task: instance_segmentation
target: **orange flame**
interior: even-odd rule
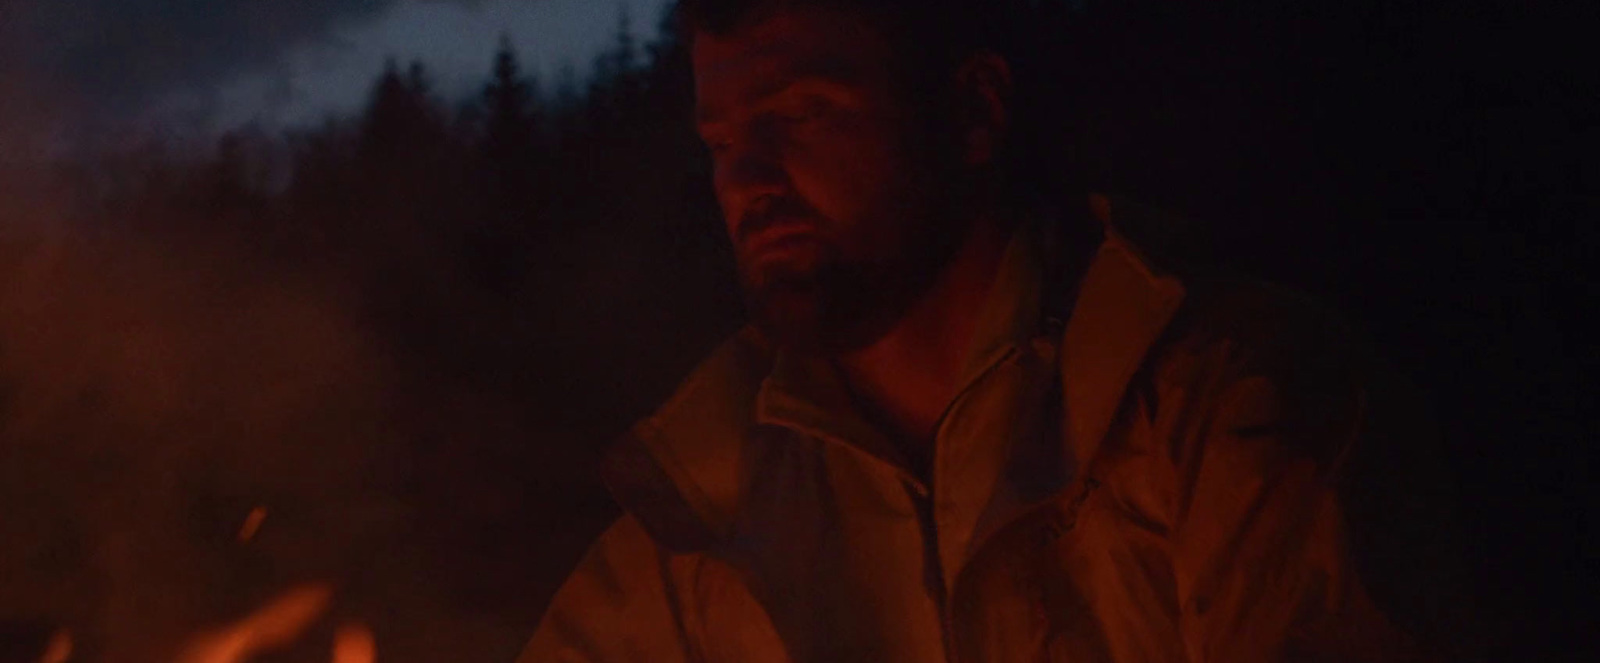
[[[177,663],[244,663],[257,654],[290,645],[327,609],[332,597],[332,591],[324,585],[305,585],[290,590],[243,619],[223,628],[200,635],[188,644]],[[363,625],[350,625],[338,630],[333,649],[333,663],[374,663],[376,655],[375,640],[370,630]]]

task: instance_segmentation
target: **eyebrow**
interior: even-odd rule
[[[847,85],[860,79],[859,73],[844,63],[834,59],[819,59],[796,68],[762,85],[746,97],[753,103],[758,103],[779,95],[792,88],[805,83],[819,82],[834,85]],[[719,123],[722,118],[702,107],[697,107],[695,116],[698,127]]]

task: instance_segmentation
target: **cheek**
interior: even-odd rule
[[[737,220],[742,211],[734,202],[721,186],[715,186],[713,192],[717,200],[724,224],[724,228],[729,237],[733,238]]]
[[[726,230],[732,235],[736,220],[741,210],[732,189],[726,182],[727,176],[726,165],[713,158],[710,162],[712,178],[712,191],[722,212]]]
[[[827,218],[838,224],[837,233],[843,249],[857,243],[870,243],[887,235],[897,234],[908,211],[916,207],[917,187],[916,165],[907,158],[908,153],[897,139],[893,127],[858,124],[836,124],[813,131],[811,136],[798,138],[786,152],[786,163],[791,181],[799,194]]]

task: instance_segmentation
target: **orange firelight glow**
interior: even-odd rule
[[[238,534],[238,540],[242,543],[249,543],[259,531],[268,514],[266,507],[256,507],[250,511],[242,525]]]
[[[332,591],[324,585],[305,585],[286,592],[242,620],[217,630],[202,634],[189,642],[178,659],[178,663],[242,663],[261,653],[289,645],[326,611],[332,598]],[[340,628],[334,640],[332,663],[374,663],[376,648],[372,631],[363,625],[352,625]]]

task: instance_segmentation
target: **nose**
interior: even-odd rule
[[[786,194],[791,185],[781,157],[781,151],[774,140],[757,131],[751,131],[725,148],[722,153],[714,158],[714,182],[730,231],[736,230],[735,226],[746,210],[762,199]]]

